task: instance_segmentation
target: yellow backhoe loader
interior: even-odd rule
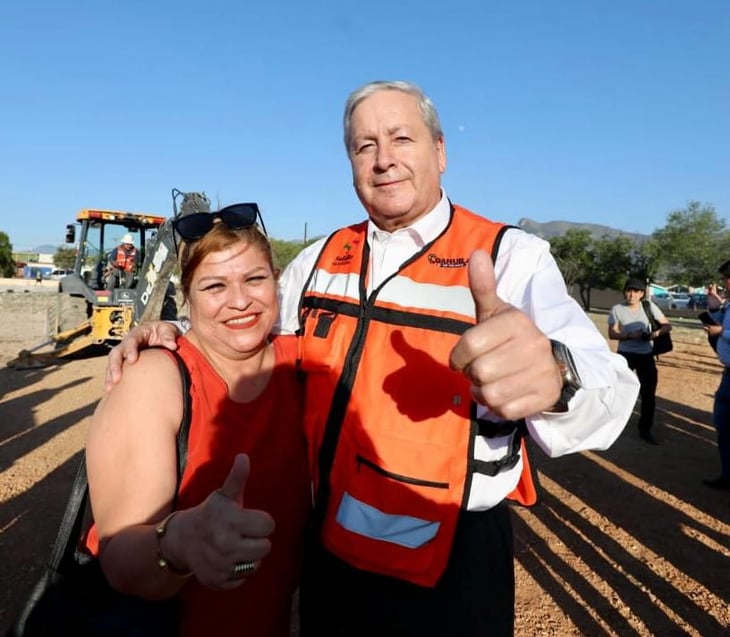
[[[66,225],[66,243],[76,244],[76,257],[73,272],[60,279],[58,292],[48,309],[47,338],[32,348],[22,351],[7,365],[19,369],[45,366],[75,355],[104,350],[120,341],[132,327],[146,320],[177,318],[176,290],[172,280],[176,259],[171,218],[148,214],[98,209],[84,209],[78,213],[75,224]],[[137,265],[131,273],[129,287],[114,281],[113,254],[122,239],[130,240],[136,252]],[[204,193],[185,193],[173,188],[173,217],[210,210],[210,201]]]

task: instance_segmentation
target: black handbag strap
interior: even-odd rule
[[[651,309],[650,301],[642,300],[642,306],[647,317],[649,321],[650,327],[652,331],[658,330],[660,326]]]
[[[72,488],[54,545],[48,565],[52,570],[59,570],[64,562],[73,559],[78,547],[78,541],[81,535],[83,524],[89,510],[89,493],[85,459],[85,454],[83,454],[78,467]],[[165,350],[174,356],[178,366],[182,384],[183,406],[183,413],[177,439],[177,494],[187,461],[188,438],[192,414],[192,399],[190,393],[191,380],[188,369],[179,354],[175,351]]]

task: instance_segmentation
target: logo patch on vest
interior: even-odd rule
[[[432,253],[427,256],[428,263],[443,268],[462,268],[467,266],[469,261],[468,257],[440,257]]]
[[[353,260],[354,255],[350,253],[353,246],[348,242],[347,242],[342,246],[346,253],[335,257],[331,264],[333,266],[342,266],[347,264]],[[353,241],[353,243],[359,243],[359,241]]]

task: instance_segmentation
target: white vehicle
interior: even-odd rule
[[[55,269],[50,272],[49,279],[54,280],[59,280],[68,275],[73,273],[73,270],[67,269]]]
[[[689,294],[681,293],[674,294],[669,292],[659,292],[650,296],[650,300],[663,309],[686,309],[690,302]]]

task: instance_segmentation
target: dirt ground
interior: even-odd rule
[[[662,445],[651,447],[637,438],[636,413],[617,443],[607,452],[591,452],[550,460],[535,453],[543,491],[542,505],[530,510],[515,509],[514,521],[517,588],[516,635],[533,637],[582,635],[655,636],[693,635],[699,637],[730,636],[730,493],[708,490],[700,481],[718,475],[719,463],[711,420],[712,398],[722,370],[701,331],[690,321],[675,323],[675,351],[660,359],[656,434]],[[5,631],[48,556],[84,442],[89,417],[101,394],[105,357],[74,360],[58,366],[20,371],[6,368],[6,363],[21,349],[43,340],[46,308],[52,288],[18,287],[11,292],[0,283],[0,565],[0,635]],[[592,315],[604,333],[606,316]]]

